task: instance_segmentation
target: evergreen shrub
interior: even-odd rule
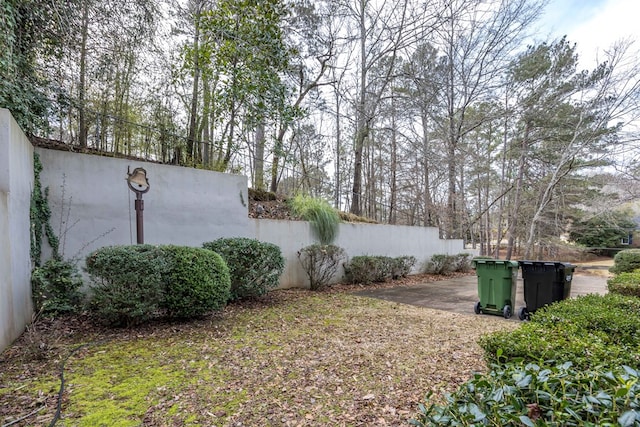
[[[570,362],[554,364],[519,363],[502,366],[493,366],[488,374],[477,374],[446,398],[446,403],[441,405],[427,402],[419,405],[418,418],[410,421],[411,425],[422,427],[427,426],[560,426],[632,426],[640,424],[640,404],[637,397],[640,393],[640,374],[636,369],[626,366],[619,366],[609,369],[584,370],[573,366]]]
[[[150,245],[105,246],[93,252],[86,257],[86,270],[91,278],[89,309],[104,323],[117,326],[129,326],[144,322],[157,315],[164,297],[169,266],[162,250],[158,247]]]
[[[161,247],[169,267],[166,285],[165,297],[161,304],[167,311],[171,317],[182,318],[198,317],[223,308],[229,299],[231,283],[228,267],[220,255],[208,249],[169,245]]]
[[[628,272],[632,272],[636,270],[640,269],[640,249],[626,249],[628,250],[623,250],[617,253],[614,258],[614,265],[608,270],[613,273],[618,274]]]
[[[346,278],[349,283],[370,284],[374,282],[384,282],[392,277],[397,263],[393,258],[386,256],[374,256],[364,255],[352,257],[350,261],[344,264]]]
[[[54,317],[60,314],[75,312],[81,307],[81,294],[79,291],[83,283],[82,279],[77,269],[76,265],[71,262],[55,257],[48,260],[41,266],[34,268],[31,275],[32,293],[35,311],[44,315]]]
[[[531,315],[531,321],[523,324],[517,329],[509,332],[497,332],[480,338],[480,345],[484,349],[486,359],[491,363],[505,363],[520,360],[527,362],[538,362],[546,360],[567,361],[571,362],[580,369],[588,369],[597,366],[611,367],[624,364],[635,367],[640,367],[640,333],[640,299],[613,294],[601,295],[592,294],[564,300],[539,309]]]
[[[230,300],[237,300],[262,296],[279,285],[280,277],[284,271],[285,261],[280,249],[277,245],[248,238],[222,238],[211,242],[203,243],[203,247],[219,254],[225,261],[229,269],[231,283]]]
[[[607,286],[609,293],[636,297],[640,297],[640,270],[635,270],[632,272],[627,272],[621,273],[612,278],[608,279]]]

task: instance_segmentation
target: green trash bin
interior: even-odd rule
[[[512,316],[515,305],[516,286],[517,280],[518,262],[492,259],[473,259],[473,266],[477,274],[479,300],[475,305],[474,310],[476,314],[484,313],[488,314],[501,315],[508,320]]]
[[[522,320],[528,319],[530,314],[536,311],[537,309],[552,303],[566,299],[570,296],[572,279],[575,268],[575,265],[568,263],[545,261],[520,261],[519,264],[522,272],[525,306],[518,309],[518,317]]]

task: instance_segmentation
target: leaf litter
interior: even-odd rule
[[[351,292],[362,288],[357,285],[339,285],[318,293],[302,289],[277,290],[260,299],[230,305],[216,315],[190,322],[158,322],[131,329],[108,329],[97,325],[85,316],[39,321],[0,356],[0,425],[8,424],[33,411],[35,415],[11,425],[17,426],[48,425],[56,411],[60,364],[75,347],[87,344],[66,362],[65,375],[67,382],[62,404],[63,419],[57,425],[84,426],[105,419],[108,425],[179,426],[402,426],[416,415],[417,406],[430,391],[433,400],[442,402],[446,393],[452,392],[475,373],[486,369],[477,339],[483,334],[516,327],[515,322],[506,322],[495,316],[466,315],[355,296]],[[422,275],[376,285],[376,287],[406,286],[440,278]]]

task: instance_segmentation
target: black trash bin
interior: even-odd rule
[[[528,319],[530,314],[534,312],[539,308],[552,303],[566,299],[570,296],[572,279],[575,266],[569,263],[541,261],[519,261],[523,280],[525,307],[521,307],[518,311],[518,317],[522,320]]]

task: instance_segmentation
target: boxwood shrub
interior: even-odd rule
[[[635,270],[632,272],[627,272],[621,273],[612,278],[608,279],[607,284],[607,288],[610,293],[629,296],[640,297],[640,270]]]
[[[231,282],[228,267],[220,255],[207,249],[168,245],[161,248],[170,267],[166,283],[165,297],[161,306],[166,309],[171,317],[186,318],[201,316],[210,312],[219,310],[225,306],[229,298]]]
[[[202,315],[222,308],[228,300],[230,284],[228,268],[219,255],[206,249],[174,246],[130,245],[106,247],[96,250],[86,258],[86,270],[91,278],[89,309],[101,322],[115,326],[130,326],[144,322],[155,317],[166,315],[183,318]]]
[[[626,272],[632,272],[635,270],[640,269],[640,249],[628,249],[618,252],[614,257],[614,265],[608,270],[615,274],[618,274]]]
[[[415,426],[477,426],[481,425],[506,426],[630,426],[640,425],[640,403],[637,397],[640,392],[640,379],[638,371],[627,366],[617,367],[610,370],[585,370],[577,368],[569,362],[555,365],[545,365],[518,363],[505,366],[493,366],[489,374],[478,374],[446,398],[446,405],[420,404],[418,417],[409,423]]]
[[[224,259],[229,269],[231,282],[230,300],[236,300],[262,296],[279,285],[279,280],[284,270],[285,262],[280,249],[277,245],[248,238],[222,238],[211,242],[204,242],[202,247],[216,252]]]
[[[164,297],[169,266],[163,252],[160,248],[150,245],[132,245],[104,247],[93,252],[86,257],[86,270],[89,274],[91,279],[89,309],[104,323],[120,326],[129,326],[143,322],[157,315]]]
[[[523,360],[529,362],[538,362],[544,360],[571,361],[577,368],[586,369],[601,365],[608,367],[624,364],[635,367],[640,366],[640,333],[640,299],[612,294],[602,295],[592,294],[558,302],[537,310],[532,316],[530,322],[522,324],[520,328],[509,332],[499,332],[482,337],[479,342],[485,351],[485,356],[490,363],[502,363]]]

